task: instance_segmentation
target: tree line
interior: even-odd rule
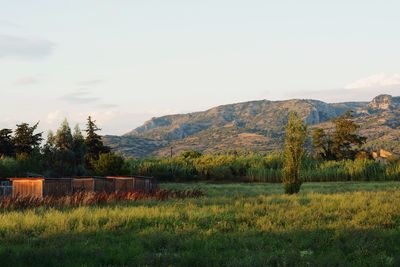
[[[4,159],[8,159],[9,164],[14,164],[15,168],[8,172],[16,172],[12,175],[27,175],[23,173],[35,171],[47,176],[58,177],[76,176],[103,173],[105,168],[115,169],[122,168],[124,158],[111,152],[111,149],[102,142],[102,138],[98,133],[101,129],[98,128],[95,121],[90,115],[86,121],[85,138],[77,124],[72,131],[67,120],[65,119],[55,133],[49,131],[46,141],[42,146],[43,138],[43,132],[37,132],[39,122],[31,126],[27,123],[23,123],[16,125],[16,130],[8,129],[0,129],[0,157]],[[113,165],[109,166],[105,166],[104,161],[106,161],[106,165],[112,163]],[[1,172],[0,176],[5,176]]]
[[[346,113],[332,121],[333,125],[329,130],[316,129],[310,132],[304,124],[303,120],[295,113],[290,113],[285,133],[285,146],[283,151],[266,155],[254,153],[243,154],[238,151],[224,154],[203,154],[196,151],[186,151],[174,157],[156,158],[126,158],[111,152],[109,147],[104,145],[98,133],[99,129],[90,116],[87,121],[86,128],[82,131],[76,126],[72,131],[66,119],[55,133],[49,132],[48,136],[43,145],[42,133],[37,133],[37,125],[19,124],[14,131],[7,129],[0,130],[0,177],[8,177],[26,175],[26,172],[34,172],[50,177],[62,177],[86,175],[137,175],[152,176],[162,181],[190,181],[213,180],[237,182],[284,182],[287,193],[295,193],[300,190],[302,182],[323,181],[399,180],[400,175],[400,161],[393,159],[387,165],[383,165],[373,160],[368,152],[362,149],[366,139],[358,134],[359,127],[355,122],[351,113]],[[309,143],[309,135],[313,139]]]

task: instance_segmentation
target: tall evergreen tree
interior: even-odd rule
[[[14,136],[13,141],[15,145],[15,151],[17,155],[22,155],[27,156],[31,155],[34,150],[39,148],[40,144],[43,139],[42,137],[42,133],[35,133],[36,130],[38,126],[39,122],[34,125],[30,127],[28,123],[22,123],[17,125]]]
[[[45,169],[51,172],[52,172],[53,168],[55,150],[55,138],[54,133],[50,130],[49,129],[47,136],[46,142],[43,146],[41,150],[42,152],[43,158],[42,158]]]
[[[55,137],[55,147],[59,150],[71,150],[73,147],[73,139],[70,127],[68,122],[66,118],[57,131]]]
[[[91,165],[92,166],[91,162],[99,159],[99,155],[103,153],[107,153],[110,152],[110,147],[106,146],[103,144],[101,136],[96,133],[101,130],[101,129],[97,127],[94,120],[93,121],[90,115],[87,120],[86,136],[85,140],[86,150],[86,154],[85,158],[87,166],[91,169],[92,169]]]
[[[70,127],[67,120],[65,118],[54,136],[50,131],[47,142],[45,145],[46,161],[52,176],[60,177],[74,175],[77,167],[75,163],[75,157],[73,149],[73,139]]]
[[[288,123],[286,129],[285,144],[284,155],[285,159],[285,163],[283,171],[283,181],[285,188],[285,193],[290,194],[299,193],[302,182],[300,177],[300,173],[302,161],[304,154],[304,147],[307,137],[307,128],[300,117],[294,112],[290,112]]]
[[[12,130],[10,129],[1,129],[0,132],[0,157],[3,156],[11,157],[15,155],[15,147],[12,136]]]
[[[82,175],[86,172],[84,167],[85,163],[85,159],[86,149],[85,140],[80,129],[79,125],[78,124],[74,127],[73,138],[73,148],[75,159],[75,164],[77,167],[77,175]]]

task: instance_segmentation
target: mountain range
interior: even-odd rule
[[[367,137],[366,147],[373,148],[382,148],[400,154],[400,97],[395,97],[388,95],[379,95],[370,102],[360,102],[326,103],[318,100],[298,99],[279,101],[260,100],[219,106],[205,111],[152,118],[141,126],[121,136],[108,135],[103,137],[104,142],[114,150],[127,156],[140,157],[176,155],[183,151],[194,150],[204,153],[221,153],[234,150],[260,152],[264,153],[281,150],[284,142],[284,129],[290,111],[296,111],[309,126],[311,130],[316,127],[331,129],[333,125],[331,120],[350,110],[354,111],[355,120],[360,126],[360,134]]]

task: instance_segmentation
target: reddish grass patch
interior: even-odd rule
[[[40,207],[57,208],[62,208],[97,205],[102,205],[120,202],[128,202],[149,199],[163,201],[169,199],[199,198],[206,195],[202,190],[196,189],[191,189],[189,190],[158,190],[149,193],[141,192],[119,192],[111,193],[101,192],[97,193],[91,192],[82,192],[60,197],[53,197],[49,196],[41,198],[35,197],[22,197],[18,196],[14,197],[7,197],[0,199],[0,209],[7,210],[16,210]]]

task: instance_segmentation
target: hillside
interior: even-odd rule
[[[274,101],[262,100],[219,106],[205,111],[186,114],[170,115],[151,119],[141,126],[122,136],[105,136],[103,140],[115,150],[119,151],[126,155],[138,157],[166,155],[171,154],[171,146],[174,154],[187,150],[195,150],[208,153],[236,150],[266,152],[275,151],[281,149],[283,144],[284,129],[289,111],[296,111],[301,115],[305,122],[313,127],[322,127],[327,128],[331,127],[329,121],[349,110],[355,111],[356,120],[361,126],[361,134],[368,136],[368,146],[375,146],[384,147],[398,153],[400,152],[400,97],[394,97],[387,95],[379,95],[370,102],[352,102],[331,104],[316,100],[302,100],[298,99],[282,101]]]

